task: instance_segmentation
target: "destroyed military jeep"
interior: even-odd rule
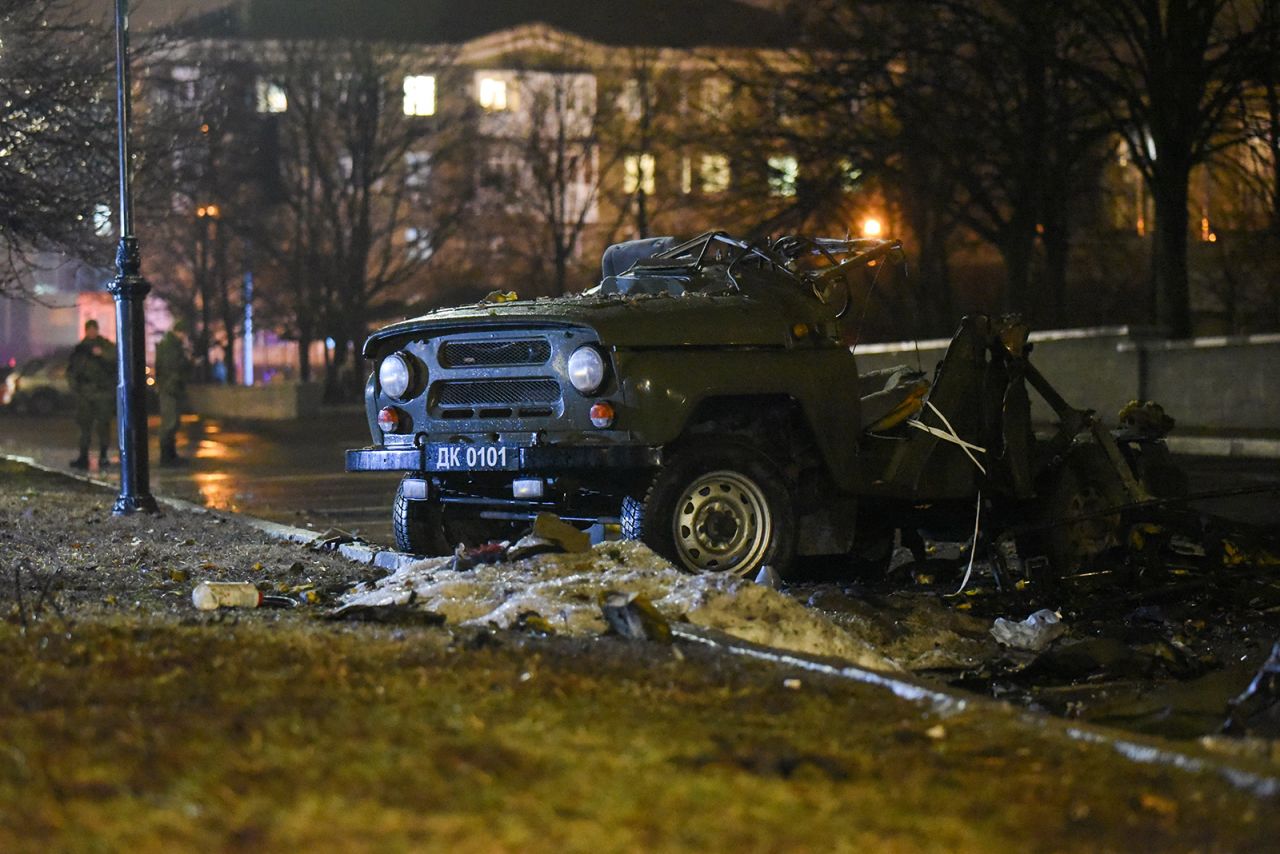
[[[1142,424],[1112,435],[1088,412],[1071,408],[1028,361],[1027,328],[1014,318],[964,317],[943,359],[928,372],[902,367],[861,375],[841,332],[857,278],[901,259],[897,241],[790,237],[748,243],[714,231],[680,244],[665,237],[613,245],[604,255],[602,282],[579,295],[527,300],[497,293],[479,304],[436,311],[377,330],[363,352],[376,365],[365,390],[373,447],[347,451],[348,471],[403,470],[392,512],[397,547],[416,554],[450,554],[458,543],[513,536],[541,511],[582,526],[613,525],[688,570],[754,575],[766,564],[784,573],[796,555],[845,553],[887,542],[915,513],[959,520],[972,533],[977,509],[984,542],[1021,573],[1039,557],[1059,576],[1080,570],[1121,536],[1118,507],[1149,498],[1143,476],[1164,460],[1160,425]],[[1059,421],[1046,435],[1033,432],[1027,386],[1046,399]],[[1034,535],[1011,540],[1020,526]]]

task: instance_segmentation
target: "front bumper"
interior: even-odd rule
[[[469,466],[457,464],[458,455],[449,456],[447,451],[458,446],[452,443],[427,443],[424,447],[404,448],[372,447],[346,450],[346,470],[350,472],[373,471],[396,471],[431,472],[444,474],[500,471],[554,474],[577,470],[653,468],[662,464],[661,447],[641,445],[581,446],[521,446],[507,445],[500,464]],[[446,465],[440,465],[442,460],[451,461]]]

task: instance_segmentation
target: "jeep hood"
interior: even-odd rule
[[[681,296],[606,297],[582,295],[498,303],[482,303],[437,310],[384,327],[371,335],[364,346],[364,355],[371,358],[379,342],[393,338],[434,335],[508,327],[513,329],[570,326],[593,328],[607,347],[745,346],[785,346],[791,322],[795,319],[778,302],[742,294],[708,294],[691,293]]]

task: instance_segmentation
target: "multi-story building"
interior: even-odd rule
[[[174,206],[164,219],[183,221],[164,242],[170,258],[157,262],[175,288],[194,296],[188,312],[197,328],[218,326],[216,304],[234,304],[240,267],[272,268],[258,277],[279,293],[276,320],[290,337],[349,349],[381,315],[510,288],[526,296],[591,286],[602,249],[614,239],[758,223],[789,203],[805,166],[786,150],[730,151],[731,117],[743,109],[742,83],[779,58],[790,37],[782,19],[763,5],[717,0],[677,7],[664,2],[525,4],[478,0],[459,15],[456,4],[318,1],[300,18],[295,4],[247,0],[172,27],[145,72],[152,115],[187,123],[174,150]],[[231,323],[208,339],[234,337]],[[244,249],[246,229],[256,231],[255,246]]]

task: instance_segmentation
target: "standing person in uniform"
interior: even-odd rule
[[[69,363],[68,379],[76,400],[76,420],[80,430],[79,456],[70,463],[73,468],[87,469],[89,465],[89,451],[91,435],[96,429],[99,441],[99,466],[104,467],[109,465],[107,448],[115,409],[117,362],[115,344],[99,334],[99,326],[96,320],[90,319],[84,325],[85,336],[72,351]]]
[[[176,453],[176,438],[191,365],[187,355],[184,336],[185,327],[182,321],[178,319],[157,345],[155,360],[156,382],[159,399],[160,423],[160,466],[174,466],[184,462]]]

